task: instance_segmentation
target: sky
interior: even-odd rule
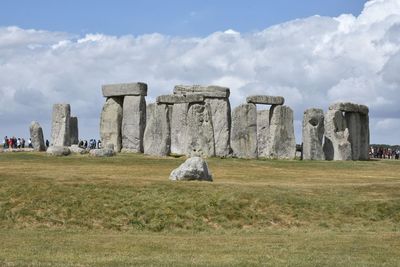
[[[282,95],[294,112],[297,143],[301,143],[301,123],[304,109],[313,107],[327,109],[329,104],[339,101],[349,101],[369,105],[370,112],[371,143],[399,144],[400,120],[400,23],[400,0],[342,1],[338,0],[326,1],[309,0],[299,1],[213,1],[209,0],[195,1],[172,0],[168,1],[21,1],[1,1],[0,8],[0,128],[0,134],[27,137],[30,122],[35,119],[43,126],[46,139],[50,134],[51,112],[53,103],[70,103],[73,115],[78,116],[80,136],[87,139],[99,137],[99,118],[104,99],[101,94],[101,84],[143,81],[149,85],[147,103],[153,102],[158,95],[171,93],[175,84],[211,84],[227,86],[231,89],[231,103],[233,107],[245,102],[246,96],[254,94]]]

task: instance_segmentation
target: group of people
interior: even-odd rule
[[[18,138],[14,136],[12,137],[5,136],[4,139],[3,144],[3,148],[6,149],[18,149],[29,148],[33,148],[32,142],[30,137],[27,141],[23,138]],[[49,145],[49,141],[47,139],[46,141],[46,147],[50,146]]]
[[[89,142],[87,140],[83,140],[79,141],[78,146],[85,149],[89,148],[90,149],[100,149],[101,147],[101,140],[98,140],[96,143],[96,139],[90,139]]]
[[[370,158],[385,159],[394,159],[398,160],[400,157],[400,150],[399,148],[395,149],[394,148],[376,147],[370,147],[369,152]]]

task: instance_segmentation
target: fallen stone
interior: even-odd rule
[[[226,157],[231,154],[230,140],[231,130],[231,108],[230,103],[228,98],[206,98],[205,102],[210,106],[212,126],[213,128],[214,143],[215,149],[215,156],[222,157]]]
[[[268,157],[267,150],[267,143],[269,132],[269,110],[258,110],[257,113],[257,135],[258,153],[258,157]]]
[[[144,134],[144,153],[149,155],[158,156],[165,156],[169,155],[170,151],[171,142],[170,119],[170,110],[168,105],[162,104],[149,104],[147,110],[147,114],[148,120],[146,124],[146,128]]]
[[[147,84],[138,82],[140,83],[129,83],[113,84],[103,85],[102,88],[102,92],[104,97],[109,97],[128,96],[147,96]]]
[[[269,134],[267,142],[267,153],[269,158],[276,159],[294,159],[296,154],[296,143],[294,133],[293,116],[293,112],[291,108],[287,106],[277,105],[273,105],[270,110],[270,123]]]
[[[159,104],[172,104],[191,103],[200,103],[204,102],[204,96],[199,94],[195,94],[193,95],[162,95],[157,97],[156,102]]]
[[[50,146],[46,151],[47,154],[53,156],[66,156],[70,155],[71,152],[69,148],[64,146]]]
[[[302,146],[303,158],[305,160],[324,160],[325,156],[323,150],[324,121],[324,113],[322,109],[311,108],[304,111],[303,122],[302,134],[303,140],[303,148]]]
[[[111,97],[106,100],[106,102],[103,107],[101,115],[100,124],[100,137],[102,141],[102,145],[105,147],[109,144],[113,144],[117,152],[121,151],[122,141],[121,129],[122,125],[122,111],[123,113],[122,104],[122,98],[115,97]]]
[[[182,103],[178,104],[174,104],[172,107],[171,126],[171,153],[173,154],[182,155],[186,154],[187,150],[187,116],[189,108],[189,103]]]
[[[176,85],[173,92],[174,94],[183,95],[196,94],[200,94],[204,96],[204,97],[219,98],[227,98],[230,96],[230,92],[229,88],[225,87],[210,85],[212,86],[192,85]]]
[[[36,151],[45,151],[46,149],[46,147],[44,141],[43,132],[42,128],[38,122],[33,121],[30,126],[30,136],[33,148]]]
[[[247,103],[259,104],[272,105],[283,105],[284,103],[284,97],[280,96],[276,96],[260,95],[253,95],[255,96],[250,96],[246,98]]]
[[[233,152],[234,156],[241,158],[257,158],[257,112],[255,104],[249,103],[247,104],[243,104],[235,108],[232,113],[231,145]]]
[[[207,181],[213,181],[211,173],[209,171],[207,163],[200,157],[192,157],[188,159],[176,169],[171,172],[169,179],[175,181],[188,181],[192,180]]]
[[[73,146],[72,144],[69,148],[71,152],[71,153],[80,154],[87,154],[89,151],[86,149],[82,148],[75,144]]]
[[[335,103],[329,106],[329,110],[338,110],[344,112],[358,112],[364,114],[368,114],[369,112],[369,110],[367,106],[363,105],[361,105],[349,102],[338,102],[340,103]]]
[[[79,138],[78,123],[78,118],[76,117],[70,117],[70,121],[69,125],[70,129],[70,143],[71,145],[80,143],[79,142]]]
[[[115,155],[115,153],[113,149],[105,148],[101,149],[92,149],[89,151],[89,155],[93,157],[111,157]]]
[[[342,113],[342,111],[338,110],[333,110],[329,109],[325,115],[324,122],[325,134],[323,150],[324,150],[326,160],[352,160],[352,154],[351,145],[349,141],[349,131],[347,127],[346,120]]]
[[[51,131],[52,145],[55,146],[70,146],[70,140],[70,105],[68,104],[53,104],[52,121],[52,127]]]
[[[145,129],[146,121],[146,102],[144,96],[125,96],[123,101],[122,124],[121,134],[122,136],[122,152],[130,152],[139,153],[144,151],[143,146],[143,138]]]
[[[190,105],[187,117],[187,151],[186,156],[201,156],[208,157],[215,156],[215,147],[214,142],[213,126],[211,116],[211,108],[209,104],[194,104]]]

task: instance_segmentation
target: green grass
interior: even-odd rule
[[[109,266],[114,265],[211,265],[336,266],[400,266],[400,161],[333,162],[221,159],[213,158],[208,161],[215,182],[172,182],[168,180],[169,172],[183,162],[184,158],[155,158],[141,155],[121,154],[112,158],[95,158],[77,155],[61,158],[49,157],[41,153],[2,153],[0,159],[0,265],[66,266],[87,265]]]

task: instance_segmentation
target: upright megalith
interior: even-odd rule
[[[258,153],[258,157],[268,157],[267,150],[267,142],[269,134],[269,111],[268,109],[266,110],[258,110],[257,113],[257,139]]]
[[[211,112],[211,119],[213,126],[214,145],[215,149],[215,155],[221,157],[227,157],[231,152],[230,142],[231,130],[231,108],[229,100],[230,92],[230,88],[218,86],[184,85],[177,85],[174,89],[174,95],[178,95],[188,97],[192,97],[195,95],[200,95],[204,98],[204,102],[209,105]]]
[[[324,123],[324,113],[322,109],[311,108],[304,111],[302,130],[303,145],[302,149],[303,153],[303,160],[324,160],[325,156],[323,150]]]
[[[122,151],[127,152],[133,152],[138,153],[144,151],[143,146],[143,138],[145,129],[146,121],[146,101],[144,96],[131,96],[129,95],[124,97],[123,104],[123,113],[121,134],[122,136]]]
[[[360,157],[361,139],[361,123],[360,114],[357,112],[346,112],[345,115],[346,124],[349,132],[349,141],[351,145],[352,159],[357,161]]]
[[[51,134],[52,142],[52,146],[69,146],[70,144],[70,104],[53,104],[52,121],[52,125]]]
[[[30,136],[33,148],[36,151],[45,151],[46,149],[44,141],[43,132],[42,128],[38,122],[34,121],[30,124]]]
[[[360,113],[360,121],[361,127],[360,136],[361,134],[360,141],[360,151],[359,160],[368,160],[369,158],[369,153],[370,137],[369,122],[369,118],[368,111],[364,113]]]
[[[351,145],[349,141],[349,131],[347,127],[346,120],[341,110],[330,109],[326,112],[324,120],[325,136],[323,148],[326,160],[351,160],[352,156]]]
[[[186,133],[187,141],[187,156],[204,156],[206,157],[215,156],[215,144],[211,111],[211,108],[209,104],[192,104],[189,108],[187,118],[187,128],[186,126],[187,134]]]
[[[270,112],[270,117],[269,134],[267,142],[267,154],[268,158],[279,159],[294,159],[296,152],[296,144],[294,132],[293,117],[293,111],[290,107],[281,105],[272,105]]]
[[[79,143],[79,139],[78,122],[78,118],[76,117],[70,117],[70,145],[78,144]]]
[[[170,124],[170,107],[165,104],[158,104],[154,103],[147,106],[147,118],[146,128],[144,134],[144,153],[149,155],[158,156],[167,156],[170,152],[171,139]]]
[[[116,152],[120,152],[122,145],[122,137],[121,133],[122,119],[123,110],[122,105],[123,100],[122,97],[108,97],[103,107],[101,115],[100,124],[100,137],[102,141],[102,146],[107,148],[107,145],[112,144]]]
[[[187,118],[189,107],[189,103],[177,103],[172,106],[171,127],[171,153],[179,155],[185,155],[187,151]]]
[[[255,104],[249,103],[247,104],[243,104],[235,108],[232,113],[231,145],[232,147],[234,156],[241,158],[257,158],[257,112]]]

